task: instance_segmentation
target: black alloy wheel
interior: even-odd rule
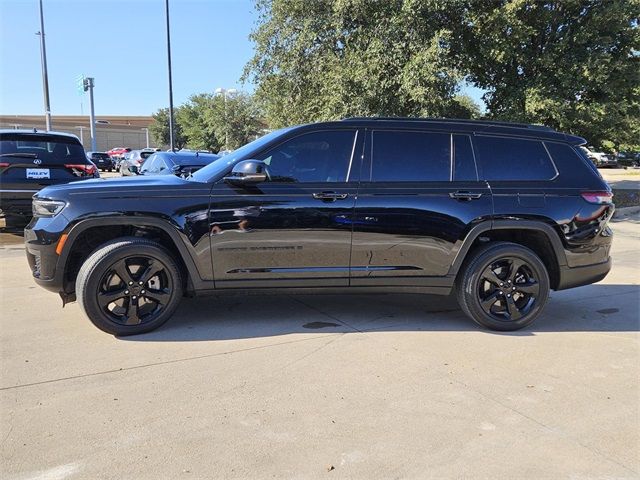
[[[532,323],[540,314],[549,296],[550,284],[548,273],[544,264],[536,254],[528,248],[518,244],[507,242],[495,242],[479,248],[465,261],[456,281],[456,291],[459,303],[462,309],[468,316],[481,325],[493,330],[510,331],[522,328]]]
[[[150,331],[165,323],[172,315],[181,300],[183,288],[181,271],[175,259],[162,245],[148,239],[132,237],[126,237],[108,242],[91,254],[81,267],[76,280],[76,297],[81,307],[94,325],[102,330],[115,335],[132,335]]]
[[[171,292],[173,288],[173,280],[167,273],[167,267],[159,260],[152,257],[140,255],[141,256],[127,257],[119,260],[106,271],[100,283],[100,287],[97,293],[97,301],[104,313],[110,317],[113,322],[124,325],[138,325],[147,323],[158,317],[166,307],[171,297]]]
[[[534,275],[532,267],[524,260],[516,257],[505,257],[491,264],[482,272],[478,292],[481,307],[488,314],[499,320],[505,320],[509,321],[518,320],[529,313],[535,305],[541,287]]]

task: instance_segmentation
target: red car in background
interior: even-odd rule
[[[131,151],[131,148],[125,147],[116,147],[111,149],[106,152],[109,156],[113,158],[114,157],[120,159],[127,153]]]

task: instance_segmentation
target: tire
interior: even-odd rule
[[[182,295],[182,277],[176,261],[169,252],[160,245],[150,240],[133,237],[125,237],[104,244],[91,254],[81,267],[76,280],[76,297],[82,309],[94,325],[105,332],[119,336],[133,335],[151,331],[163,325],[172,315],[180,302]]]
[[[456,282],[456,292],[460,306],[466,315],[482,326],[492,330],[505,331],[514,331],[530,325],[540,314],[549,297],[550,284],[548,273],[542,261],[532,250],[521,245],[505,242],[496,242],[480,248],[466,260]]]

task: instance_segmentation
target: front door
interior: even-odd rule
[[[212,190],[210,213],[210,232],[216,288],[348,286],[353,213],[363,143],[356,128],[345,128],[299,134],[255,156],[267,164],[269,180],[252,187],[233,186],[221,181]]]
[[[433,286],[435,279],[446,275],[465,236],[477,220],[492,214],[492,203],[490,191],[486,183],[478,180],[470,137],[442,132],[383,130],[369,130],[361,184],[355,209],[351,278],[351,286]]]

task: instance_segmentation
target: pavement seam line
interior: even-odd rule
[[[585,444],[574,436],[567,433],[563,429],[553,428],[507,404],[498,400],[491,396],[486,394],[479,390],[461,381],[454,379],[450,379],[454,382],[474,392],[503,407],[508,409],[528,420],[535,423],[551,433],[558,434],[562,437],[572,441],[595,454],[600,456],[611,462],[636,475],[639,473],[634,470],[621,463],[617,460],[612,458],[595,448]]]
[[[313,340],[334,336],[337,334],[335,332],[323,335],[304,339],[293,340],[266,345],[246,348],[197,356],[193,357],[188,357],[140,365],[84,374],[24,384],[4,387],[0,387],[0,391],[10,390],[58,382],[114,373],[150,367],[159,366],[214,357],[228,355],[278,346]]]
[[[366,335],[366,332],[357,328],[342,320],[313,306],[308,304],[305,302],[294,296],[290,296],[291,299],[299,303],[312,310],[340,323],[344,326],[350,328],[356,332],[361,333]]]

